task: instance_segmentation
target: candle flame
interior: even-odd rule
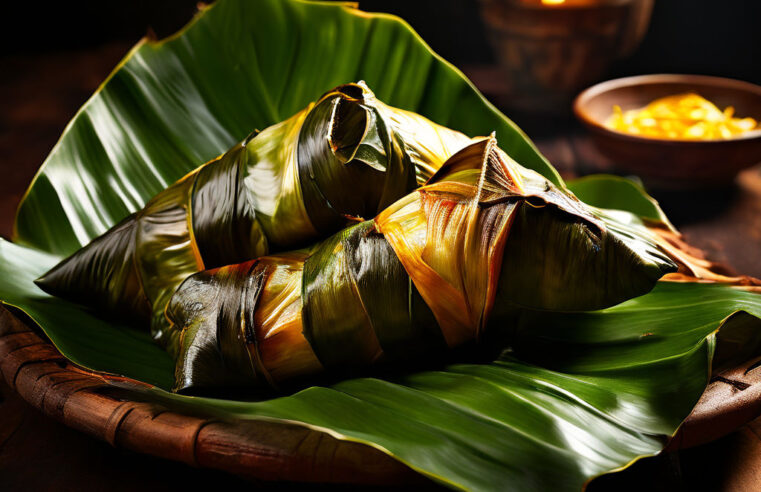
[[[557,5],[565,3],[566,0],[541,0],[541,3],[547,5]]]

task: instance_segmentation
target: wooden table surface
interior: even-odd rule
[[[0,381],[0,490],[106,490],[110,492],[142,490],[172,490],[188,487],[252,487],[238,478],[127,452],[65,427],[32,408]],[[127,51],[129,45],[111,44],[96,50],[48,55],[0,57],[0,182],[0,236],[10,237],[15,209],[27,185],[75,112]],[[708,252],[711,258],[729,264],[741,273],[761,277],[761,167],[744,172],[732,188],[698,193],[656,193],[667,213],[692,244]],[[630,490],[646,488],[653,490],[705,489],[718,490],[761,490],[761,418],[710,445],[643,460],[621,474],[594,481],[588,490]],[[566,178],[594,172],[609,172],[614,169],[595,150],[571,117],[551,118],[515,114],[506,109]],[[490,98],[500,105],[501,86],[497,74],[489,67],[475,67],[465,70]],[[259,484],[262,488],[282,488],[282,484]]]

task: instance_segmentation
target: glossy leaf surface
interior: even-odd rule
[[[597,174],[576,179],[568,183],[568,188],[579,198],[588,204],[600,208],[626,210],[642,218],[655,223],[662,223],[669,227],[673,227],[655,200],[646,193],[642,186],[628,179],[612,175]]]
[[[487,135],[495,130],[503,148],[521,164],[537,170],[558,184],[561,179],[520,130],[483,98],[460,72],[432,52],[407,24],[392,15],[370,15],[339,3],[267,0],[224,0],[202,12],[181,34],[163,42],[141,42],[74,118],[51,153],[21,205],[15,225],[17,241],[59,254],[71,253],[145,203],[151,197],[199,165],[221,154],[256,128],[261,130],[290,116],[330,88],[355,80],[365,80],[379,99],[392,106],[415,111],[436,122],[471,135]]]
[[[518,331],[514,348],[490,364],[460,364],[388,379],[363,378],[343,381],[328,387],[314,386],[289,396],[254,402],[186,397],[155,389],[154,396],[172,406],[223,417],[285,419],[383,449],[418,471],[451,486],[472,489],[577,490],[592,477],[625,466],[637,458],[658,453],[696,402],[708,381],[717,328],[727,316],[740,309],[761,317],[761,296],[721,285],[661,283],[652,293],[602,311],[551,316],[531,311],[517,320]],[[67,357],[84,367],[120,374],[168,388],[172,385],[173,364],[167,355],[146,334],[101,321],[74,304],[47,296],[30,282],[56,258],[2,241],[0,245],[0,292],[6,302],[21,307],[38,323]]]
[[[369,15],[338,4],[267,0],[224,0],[204,11],[186,31],[164,43],[141,43],[72,121],[35,180],[20,209],[16,226],[17,240],[33,248],[0,241],[0,300],[23,309],[36,321],[64,355],[84,367],[124,375],[165,388],[172,386],[172,361],[145,333],[103,321],[79,306],[45,295],[31,282],[61,259],[110,227],[189,170],[218,155],[253,130],[287,118],[331,86],[364,78],[382,99],[474,136],[496,130],[501,146],[520,163],[560,184],[556,173],[517,128],[482,98],[462,74],[433,54],[405,23],[386,15]],[[383,449],[415,469],[450,486],[477,489],[527,489],[576,490],[595,475],[625,466],[638,457],[658,453],[700,396],[710,372],[715,330],[736,309],[761,316],[761,296],[726,286],[663,283],[647,295],[603,311],[552,317],[530,312],[520,319],[514,350],[491,364],[461,364],[385,380],[369,378],[347,380],[330,387],[312,387],[290,396],[258,402],[241,402],[183,397],[156,390],[157,397],[204,412],[252,419],[271,418],[293,421]],[[574,190],[597,206],[615,207],[650,218],[661,216],[640,191],[611,203],[607,185],[602,180]]]

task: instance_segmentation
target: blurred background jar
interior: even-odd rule
[[[506,95],[503,99],[505,106],[519,110],[557,113],[567,112],[573,97],[582,89],[599,80],[608,70],[613,61],[631,54],[639,45],[648,29],[655,0],[480,0],[481,15],[504,79]]]

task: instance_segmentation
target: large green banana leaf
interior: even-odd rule
[[[29,313],[65,356],[84,367],[124,375],[157,385],[156,396],[170,404],[191,407],[197,411],[252,419],[273,418],[296,422],[377,447],[445,485],[472,489],[577,490],[594,476],[626,466],[639,457],[658,453],[694,405],[708,381],[718,326],[737,310],[761,316],[761,296],[726,286],[698,284],[661,284],[650,294],[603,311],[559,316],[528,312],[520,318],[511,351],[489,364],[464,364],[382,380],[365,378],[309,388],[293,395],[257,402],[215,400],[173,395],[162,390],[171,386],[173,363],[147,334],[99,319],[85,309],[44,294],[31,282],[55,263],[140,206],[155,193],[203,161],[218,155],[251,131],[284,119],[329,87],[364,78],[382,99],[472,135],[496,132],[501,144],[515,159],[559,184],[561,179],[520,130],[490,105],[458,71],[435,55],[404,22],[390,16],[364,14],[342,4],[276,0],[222,0],[199,15],[189,28],[165,43],[140,43],[77,115],[45,163],[19,209],[16,226],[18,245],[0,240],[0,299]],[[596,178],[572,185],[575,192],[595,206],[625,209],[646,219],[667,222],[658,206],[633,184],[613,178]],[[747,336],[747,351],[756,348],[757,337]]]
[[[621,468],[638,458],[658,453],[698,400],[709,379],[718,326],[733,312],[744,311],[761,317],[761,296],[722,285],[662,283],[651,293],[603,311],[549,316],[535,311],[522,317],[512,350],[490,364],[456,364],[434,371],[419,372],[386,380],[368,378],[347,380],[328,387],[314,386],[289,396],[256,402],[236,401],[180,396],[156,388],[154,395],[166,402],[207,414],[248,419],[274,418],[301,423],[342,438],[370,444],[391,454],[411,467],[447,485],[469,489],[554,490],[578,490],[592,477]],[[31,281],[57,261],[57,257],[2,241],[0,245],[0,292],[7,303],[21,307],[42,326],[56,346],[73,361],[87,368],[121,374],[169,389],[173,382],[173,362],[146,334],[102,321],[77,306],[42,293]],[[746,352],[759,348],[758,336],[750,337]],[[757,323],[750,332],[759,334]]]
[[[140,42],[74,118],[44,164],[20,206],[15,227],[16,241],[55,253],[70,254],[201,163],[220,155],[255,129],[263,129],[292,115],[330,88],[352,81],[365,80],[379,99],[388,104],[419,113],[437,122],[472,136],[496,133],[502,147],[519,163],[536,170],[558,185],[561,178],[520,130],[489,103],[458,70],[435,54],[406,23],[391,15],[369,15],[341,3],[268,0],[224,0],[201,12],[187,28],[166,42]]]

